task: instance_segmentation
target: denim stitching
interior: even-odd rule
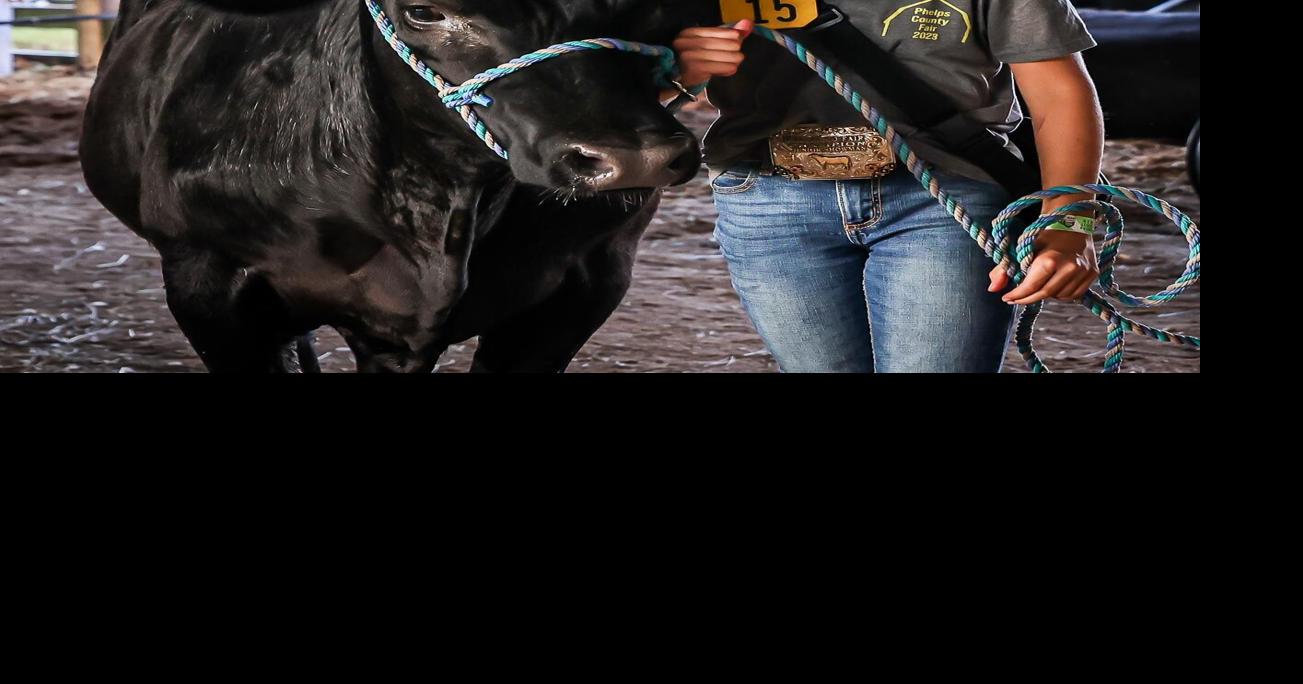
[[[884,216],[884,209],[882,201],[882,186],[880,178],[870,180],[873,198],[870,219],[860,223],[847,225],[847,231],[851,232],[873,227],[880,223]]]
[[[759,180],[760,176],[758,169],[751,169],[748,174],[746,179],[741,185],[729,187],[721,187],[717,186],[715,180],[710,183],[713,192],[726,195],[737,194],[744,192],[753,188]]]
[[[850,231],[848,227],[850,219],[849,212],[849,202],[845,195],[846,188],[842,181],[835,181],[835,194],[840,215],[842,220],[844,230],[848,235]]]
[[[868,290],[869,286],[868,281],[868,261],[866,260],[864,269],[862,271],[862,290],[866,306],[867,322],[870,343],[871,361],[873,372],[877,373],[878,364],[877,359],[877,346],[874,342],[872,321],[873,315],[873,308]]]

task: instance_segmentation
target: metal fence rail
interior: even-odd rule
[[[20,26],[31,25],[56,24],[92,20],[115,20],[118,16],[114,14],[100,14],[98,15],[78,15],[43,17],[34,17],[15,19],[4,21],[0,21],[0,25]]]
[[[117,0],[66,0],[15,2],[0,0],[0,76],[12,74],[15,57],[48,62],[72,62],[88,69],[97,65],[104,38],[107,34],[106,23],[116,19]],[[79,48],[73,51],[57,50],[18,49],[13,46],[11,29],[15,26],[36,26],[44,28],[68,28],[77,30]]]

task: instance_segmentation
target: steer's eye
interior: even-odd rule
[[[418,28],[428,28],[446,19],[445,15],[428,6],[413,6],[405,9],[405,16],[409,23]]]

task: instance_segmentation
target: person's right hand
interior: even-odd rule
[[[730,27],[700,27],[683,30],[672,44],[680,63],[682,85],[689,88],[705,83],[715,77],[725,77],[735,75],[744,60],[742,49],[743,43],[754,29],[754,21],[743,20]]]

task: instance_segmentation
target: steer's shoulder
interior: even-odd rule
[[[148,143],[145,184],[167,189],[173,205],[157,207],[164,214],[179,213],[181,207],[202,206],[206,213],[184,219],[216,225],[258,222],[285,230],[344,198],[366,197],[375,181],[379,142],[378,117],[368,93],[355,18],[322,13],[312,28],[278,25],[273,18],[229,17],[209,12],[201,15],[181,32],[188,45],[175,51],[167,86],[158,86],[159,111]]]

